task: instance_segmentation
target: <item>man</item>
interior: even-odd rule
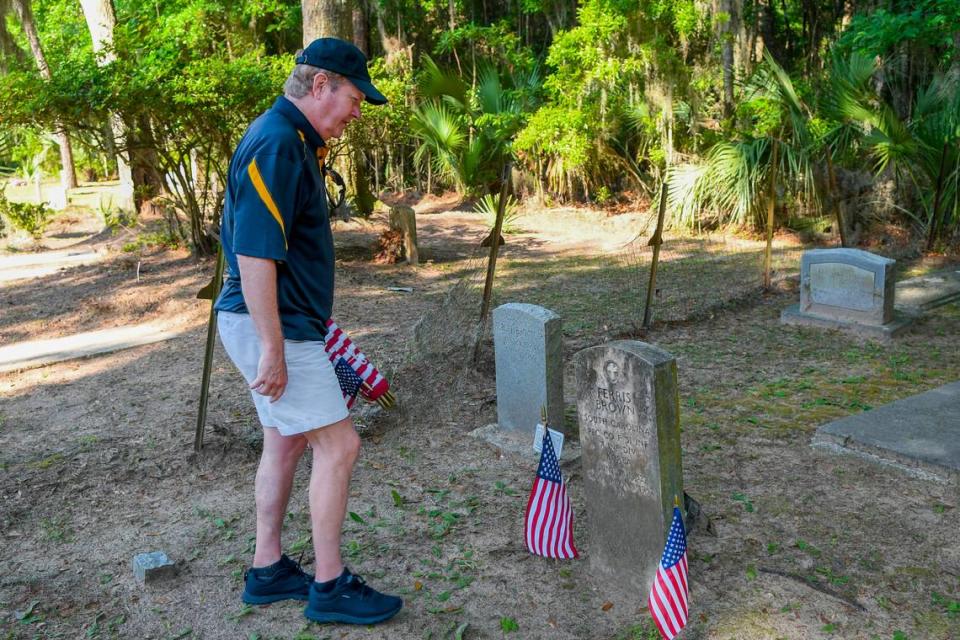
[[[221,234],[229,274],[217,303],[219,335],[230,357],[247,380],[264,432],[263,450],[255,482],[256,514],[256,545],[252,568],[245,575],[244,603],[263,604],[284,599],[306,600],[305,616],[313,621],[373,624],[389,619],[402,608],[402,599],[377,592],[343,565],[340,555],[340,537],[352,471],[360,445],[323,342],[332,307],[334,283],[334,250],[322,168],[326,140],[340,137],[348,123],[359,118],[362,101],[381,106],[387,99],[371,84],[364,54],[353,45],[331,37],[313,41],[296,59],[296,65],[285,84],[283,97],[249,126],[231,159]],[[312,454],[309,500],[315,557],[315,579],[281,552],[281,532],[297,463],[309,444]]]

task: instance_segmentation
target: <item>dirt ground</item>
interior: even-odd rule
[[[184,327],[180,336],[167,342],[0,376],[0,638],[402,639],[483,638],[655,639],[643,593],[629,594],[592,577],[580,462],[562,464],[575,510],[579,561],[551,561],[529,555],[522,544],[522,519],[535,465],[465,436],[470,430],[496,421],[496,403],[491,346],[486,342],[479,367],[467,367],[455,357],[422,357],[411,345],[416,322],[446,313],[442,303],[451,284],[476,272],[477,245],[486,233],[479,216],[438,203],[418,217],[422,266],[380,265],[369,262],[382,217],[369,224],[337,223],[338,289],[335,317],[391,379],[402,405],[390,413],[363,406],[355,415],[365,447],[356,469],[343,541],[345,561],[377,587],[403,595],[406,607],[393,621],[375,628],[307,625],[296,602],[245,608],[240,602],[243,569],[252,554],[254,476],[262,437],[242,381],[218,346],[204,450],[194,455],[193,441],[208,304],[193,298],[213,269],[184,252],[149,248],[123,252],[124,239],[107,234],[57,239],[67,228],[51,229],[45,246],[113,247],[106,261],[0,287],[0,334],[4,344],[164,318]],[[797,298],[796,284],[788,278],[772,293],[750,297],[691,321],[659,325],[646,339],[678,356],[685,487],[713,522],[690,532],[691,620],[683,639],[817,638],[944,639],[960,637],[960,516],[957,484],[939,484],[809,448],[810,436],[818,424],[960,379],[960,305],[936,310],[909,335],[889,346],[778,324],[779,311]],[[567,361],[577,349],[630,333],[624,324],[600,322],[612,291],[593,262],[585,278],[522,276],[530,261],[605,260],[636,234],[646,218],[561,210],[528,214],[503,249],[504,280],[496,301],[539,301],[549,291],[564,317]],[[310,567],[306,458],[300,467],[284,540],[287,551]],[[144,587],[135,581],[131,565],[134,554],[164,550],[179,566],[177,577]],[[568,431],[575,434],[574,383],[567,366]]]

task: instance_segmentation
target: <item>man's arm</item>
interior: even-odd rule
[[[277,268],[274,260],[237,255],[241,279],[241,287],[245,303],[253,321],[260,340],[261,352],[256,379],[250,385],[250,389],[271,398],[271,402],[275,402],[283,395],[287,382],[287,373],[285,364],[283,336],[277,301]]]

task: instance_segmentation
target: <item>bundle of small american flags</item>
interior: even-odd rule
[[[327,323],[327,333],[325,337],[325,350],[334,366],[348,409],[352,407],[358,395],[371,402],[376,402],[386,409],[395,405],[395,398],[389,389],[389,383],[338,325],[331,318]]]

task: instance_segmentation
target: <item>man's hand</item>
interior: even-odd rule
[[[241,284],[244,300],[255,326],[260,342],[261,352],[256,379],[250,385],[250,389],[262,395],[270,397],[271,402],[276,402],[283,394],[288,381],[284,350],[284,339],[278,310],[276,284],[277,276],[276,263],[271,260],[238,255],[238,264],[241,275]]]
[[[276,402],[284,393],[287,383],[287,373],[283,348],[267,348],[262,351],[259,361],[257,378],[250,385],[250,389],[262,395],[269,396],[272,403]]]

